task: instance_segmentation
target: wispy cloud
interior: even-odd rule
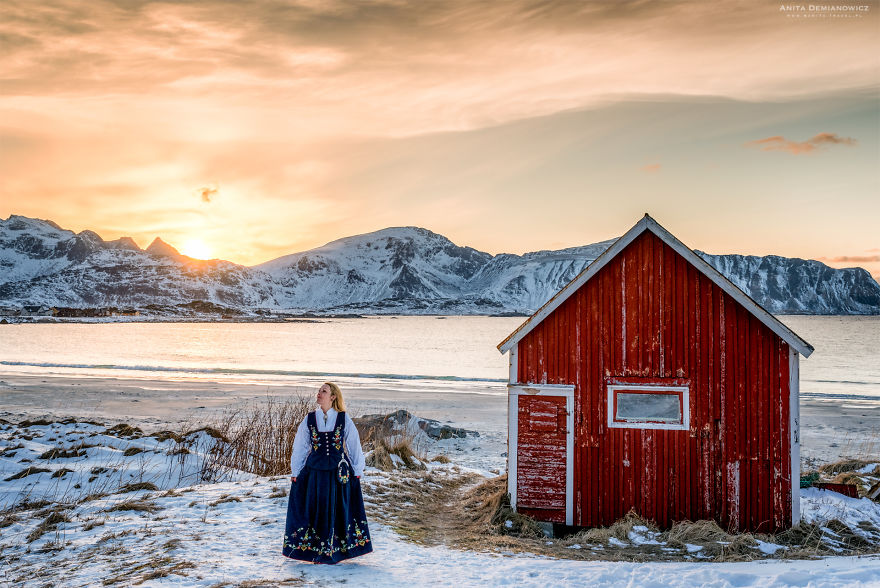
[[[774,136],[763,139],[747,142],[745,146],[759,149],[763,151],[784,151],[796,155],[811,153],[820,148],[833,145],[838,145],[855,146],[857,143],[856,139],[845,137],[841,137],[835,133],[822,132],[807,140],[800,142],[789,140],[782,136]]]
[[[849,256],[827,257],[818,258],[820,261],[824,261],[838,263],[846,262],[857,263],[863,263],[880,262],[880,255],[873,255],[869,256]]]
[[[813,22],[792,28],[779,20],[778,8],[760,0],[717,4],[688,1],[510,0],[503,2],[392,0],[358,3],[324,0],[235,2],[200,0],[185,3],[58,0],[38,3],[7,0],[0,5],[0,27],[2,96],[57,98],[55,103],[32,107],[72,115],[83,110],[77,99],[87,97],[91,107],[106,106],[101,118],[119,118],[119,97],[138,110],[144,126],[167,120],[190,104],[188,129],[210,122],[235,138],[245,135],[307,136],[348,133],[400,136],[476,128],[593,105],[624,95],[671,93],[686,96],[722,96],[746,100],[803,96],[820,76],[823,91],[869,86],[876,80],[873,52],[851,50],[853,44],[873,42],[874,29],[869,21],[848,23],[844,30]],[[821,42],[807,55],[800,49],[821,29]],[[227,121],[244,119],[252,124],[234,126]]]
[[[640,170],[645,173],[651,174],[658,173],[662,167],[660,163],[654,163],[652,164],[648,164],[641,167]]]

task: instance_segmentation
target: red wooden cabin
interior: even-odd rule
[[[631,510],[666,527],[679,520],[715,519],[725,529],[774,532],[799,520],[799,452],[798,357],[811,355],[813,348],[755,302],[647,215],[497,347],[510,354],[508,483],[513,508],[538,520],[586,527],[610,525]]]

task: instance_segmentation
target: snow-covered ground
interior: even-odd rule
[[[383,472],[369,468],[363,480],[375,552],[335,566],[310,565],[282,558],[280,551],[289,482],[287,476],[265,477],[208,467],[207,453],[215,439],[205,430],[176,439],[163,435],[149,436],[99,423],[70,422],[26,425],[0,424],[0,507],[28,501],[32,508],[0,514],[0,586],[93,586],[97,585],[214,586],[346,585],[351,586],[782,586],[880,586],[880,556],[785,560],[782,546],[759,541],[754,557],[775,554],[773,559],[735,563],[700,561],[700,548],[689,546],[693,561],[639,563],[561,559],[526,553],[505,553],[456,549],[443,545],[426,546],[404,538],[383,521],[381,489],[405,472]],[[832,492],[810,489],[803,491],[801,509],[806,520],[820,524],[837,518],[859,533],[860,526],[880,528],[880,505],[865,499],[851,499]],[[428,464],[436,478],[465,472],[491,474],[485,467],[497,461],[495,444],[490,442],[487,457],[480,437],[434,442],[421,439],[427,454],[447,453],[453,462]],[[637,525],[625,541],[611,536],[608,547],[657,543],[656,534]],[[30,467],[50,470],[16,477]],[[52,449],[65,449],[68,453],[52,455]],[[874,537],[869,531],[862,532],[866,540]],[[833,539],[835,530],[823,529]]]

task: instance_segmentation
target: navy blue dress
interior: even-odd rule
[[[334,428],[327,432],[319,432],[315,412],[310,412],[307,419],[311,445],[311,450],[304,466],[292,484],[289,498],[284,541],[282,553],[287,557],[310,562],[334,564],[342,560],[370,553],[372,548],[364,507],[360,483],[348,466],[348,481],[340,481],[338,474],[340,460],[345,456],[344,450],[345,412],[338,412]]]

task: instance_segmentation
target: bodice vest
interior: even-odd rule
[[[344,455],[345,412],[337,413],[335,425],[330,431],[322,432],[318,430],[315,410],[307,416],[310,439],[311,449],[306,462],[307,467],[318,470],[327,470],[336,469]]]

